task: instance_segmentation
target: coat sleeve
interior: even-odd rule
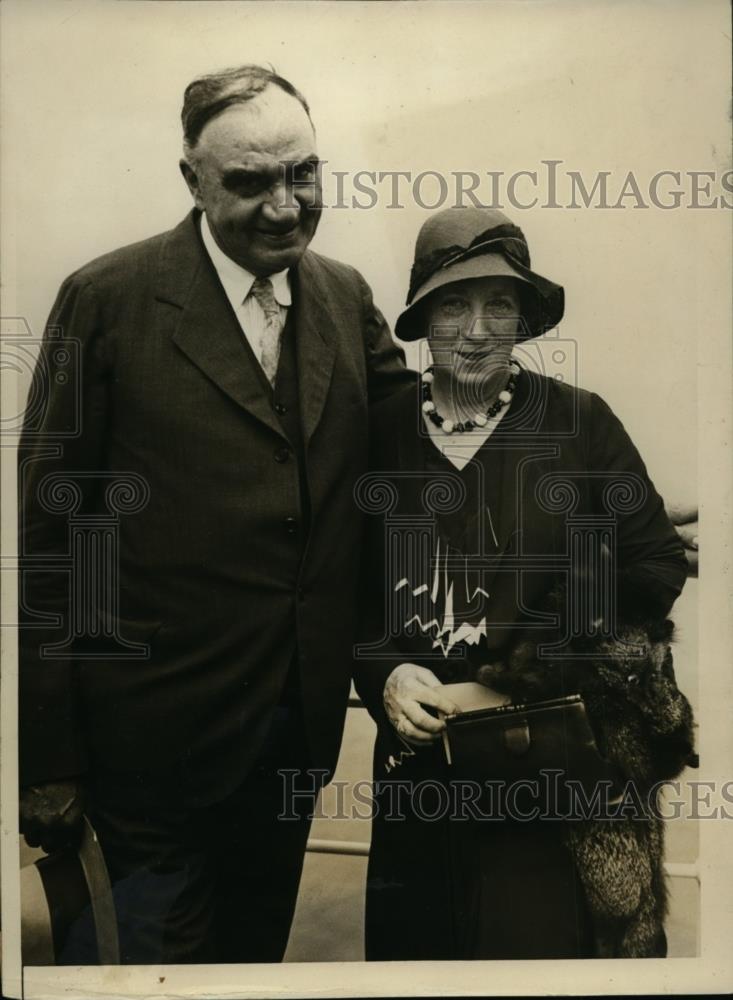
[[[687,562],[682,544],[665,511],[663,502],[649,476],[639,453],[620,421],[600,397],[590,393],[590,451],[588,463],[590,470],[603,475],[591,476],[591,488],[595,510],[602,512],[608,500],[609,474],[619,473],[619,490],[622,500],[617,512],[617,590],[619,611],[626,616],[665,617],[683,588],[687,575]],[[629,476],[636,485],[632,492],[636,492],[639,500],[628,505],[628,511],[623,510],[624,483],[630,483]]]
[[[364,560],[359,596],[359,621],[358,638],[354,660],[354,678],[357,691],[373,719],[379,724],[387,721],[383,703],[384,686],[394,668],[409,659],[405,654],[401,653],[394,640],[385,636],[384,588],[383,571],[376,570],[368,556]]]
[[[98,298],[89,282],[73,275],[61,288],[48,320],[33,378],[18,451],[19,507],[19,744],[21,786],[80,775],[87,767],[78,709],[74,665],[69,652],[70,624],[70,512],[86,510],[92,501],[94,473],[104,469],[104,440],[108,402],[108,371]]]
[[[388,772],[398,765],[404,757],[413,756],[415,752],[399,735],[388,718],[383,701],[384,687],[391,672],[400,664],[411,661],[410,657],[401,652],[394,641],[385,637],[384,590],[380,576],[369,570],[369,559],[365,565],[360,588],[358,641],[354,656],[353,675],[356,690],[377,727],[378,737],[375,758],[378,773],[382,767]],[[364,647],[373,644],[379,646],[379,656],[371,655]]]
[[[365,345],[367,368],[367,387],[369,403],[373,404],[393,394],[416,380],[416,372],[406,369],[404,351],[393,339],[385,319],[374,303],[370,288],[362,277],[358,274],[365,326]]]
[[[353,671],[355,684],[358,693],[378,727],[381,749],[380,753],[389,768],[389,760],[399,759],[401,753],[412,753],[411,749],[398,735],[387,718],[383,703],[384,686],[392,670],[407,659],[390,640],[384,643],[384,593],[382,577],[383,572],[370,557],[371,544],[367,541],[363,558],[359,602],[359,632],[357,646],[380,645],[380,656],[371,656],[365,650],[355,654]],[[365,347],[367,370],[367,391],[371,407],[416,381],[416,373],[406,369],[404,353],[394,340],[383,316],[374,303],[371,290],[360,274],[358,278],[362,300],[365,329]]]
[[[355,646],[352,671],[356,690],[377,727],[378,737],[375,758],[378,774],[381,768],[389,771],[406,756],[412,756],[415,752],[394,729],[386,713],[383,700],[384,687],[389,676],[396,667],[405,662],[415,662],[413,658],[400,649],[398,641],[389,632],[386,602],[387,573],[384,563],[384,517],[380,514],[371,514],[366,519],[366,529],[362,553],[359,587],[357,641]],[[370,470],[388,468],[391,460],[383,451],[385,437],[389,438],[390,421],[382,417],[384,409],[391,410],[394,399],[371,408]]]

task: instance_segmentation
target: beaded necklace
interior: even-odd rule
[[[498,395],[496,399],[484,413],[475,413],[472,418],[462,422],[455,422],[442,416],[438,412],[432,399],[432,393],[431,386],[434,380],[434,366],[428,367],[421,377],[422,410],[435,425],[441,429],[443,433],[450,434],[454,432],[463,433],[486,425],[488,421],[497,415],[501,409],[509,404],[515,391],[517,379],[521,371],[519,364],[511,358],[510,363],[510,373],[506,386]]]

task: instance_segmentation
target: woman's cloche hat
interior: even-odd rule
[[[406,308],[397,319],[394,332],[401,340],[410,341],[426,336],[424,325],[420,320],[421,306],[427,296],[443,285],[472,278],[499,276],[515,278],[522,283],[522,324],[516,340],[531,339],[558,325],[564,313],[564,292],[561,286],[531,271],[529,249],[523,232],[498,210],[471,206],[448,208],[430,217],[422,226],[417,238]]]

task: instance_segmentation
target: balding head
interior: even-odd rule
[[[290,82],[271,69],[253,64],[242,65],[196,78],[186,87],[181,115],[185,149],[187,153],[195,148],[205,125],[211,120],[230,106],[252,100],[269,86],[274,86],[297,100],[310,119],[310,110],[306,99]]]

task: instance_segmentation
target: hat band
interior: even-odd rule
[[[456,245],[436,249],[416,259],[411,270],[410,283],[406,304],[410,304],[420,287],[437,271],[477,255],[492,251],[486,248],[495,247],[509,259],[526,268],[530,268],[530,259],[528,247],[521,229],[513,224],[507,224],[494,227],[477,235],[467,247]]]
[[[453,264],[480,254],[489,246],[499,244],[503,250],[509,252],[505,245],[509,242],[519,243],[522,248],[526,247],[524,241],[516,237],[499,237],[487,240],[477,244],[473,244],[465,250],[461,250],[444,261],[436,270],[445,268]],[[520,260],[520,254],[515,254],[516,258]]]

